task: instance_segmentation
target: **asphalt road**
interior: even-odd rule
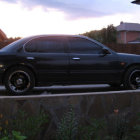
[[[113,91],[120,91],[125,90],[122,87],[118,88],[113,88],[106,84],[107,85],[103,84],[101,85],[77,85],[61,86],[56,86],[40,87],[35,87],[32,92],[29,93],[29,95],[40,95],[55,94],[60,94],[75,93],[79,93],[94,92],[92,93],[96,92],[100,92]],[[7,95],[9,95],[5,89],[4,86],[0,86],[0,96]]]

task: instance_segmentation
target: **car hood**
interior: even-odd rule
[[[135,54],[123,53],[117,53],[118,55],[126,57],[140,57],[140,55]]]

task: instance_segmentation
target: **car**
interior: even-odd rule
[[[62,85],[85,84],[109,84],[116,87],[122,85],[127,89],[138,89],[140,86],[140,55],[118,53],[113,51],[109,48],[93,39],[84,36],[78,35],[38,35],[24,38],[14,42],[8,45],[0,50],[0,84],[5,86],[8,91],[11,95],[22,95],[29,92],[34,86],[55,85],[59,84]]]

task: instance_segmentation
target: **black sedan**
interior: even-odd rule
[[[21,95],[29,91],[35,86],[39,86],[59,84],[63,85],[72,84],[87,84],[91,83],[95,84],[109,84],[112,86],[119,86],[122,84],[127,89],[136,89],[140,87],[140,56],[138,55],[127,54],[117,53],[108,48],[102,44],[96,41],[84,36],[70,35],[40,35],[38,36],[34,36],[21,39],[7,46],[0,50],[0,83],[5,85],[6,89],[12,94]]]

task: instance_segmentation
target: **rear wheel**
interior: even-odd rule
[[[33,88],[35,84],[35,81],[33,73],[27,68],[25,67],[14,67],[16,68],[11,68],[6,74],[4,79],[4,83],[7,90],[11,93],[16,95],[20,95],[24,94]]]
[[[124,82],[123,83],[125,88],[128,89],[135,89],[133,90],[140,88],[140,67],[138,66],[133,67],[129,68],[124,77]]]

